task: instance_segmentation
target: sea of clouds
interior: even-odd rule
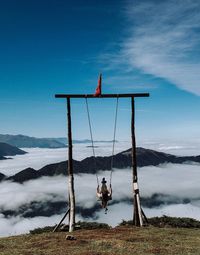
[[[154,194],[161,194],[168,197],[161,205],[150,207],[147,206],[143,207],[147,217],[166,215],[170,216],[191,217],[200,220],[200,190],[199,186],[200,174],[200,164],[164,164],[157,167],[151,166],[140,168],[138,170],[139,182],[141,197],[147,200],[151,198]],[[54,177],[43,177],[39,179],[28,181],[22,184],[5,181],[0,183],[0,223],[1,227],[0,232],[0,236],[6,236],[27,233],[32,229],[49,225],[54,225],[59,222],[63,215],[53,215],[49,217],[41,217],[25,218],[21,215],[15,216],[5,217],[1,212],[8,210],[16,211],[21,207],[34,201],[39,203],[67,201],[67,176],[56,176]],[[109,206],[108,215],[104,214],[104,210],[97,211],[94,218],[99,222],[104,222],[114,226],[124,220],[132,219],[133,209],[131,202],[132,194],[132,181],[131,168],[126,169],[115,169],[113,173],[113,179],[112,183],[113,189],[113,199],[116,202]],[[0,162],[0,172],[11,175],[29,166],[38,169],[43,166],[50,163],[62,161],[66,159],[66,149],[24,149],[30,153],[22,155]],[[96,176],[91,174],[83,174],[79,175],[75,175],[75,183],[76,201],[77,205],[86,208],[92,208],[96,203]],[[78,159],[82,159],[91,154],[91,148],[87,148],[87,144],[78,144],[74,146],[74,158]],[[96,150],[96,155],[111,155],[112,145],[108,143],[101,143]],[[157,144],[149,142],[147,147],[160,150],[161,145],[163,150],[170,153],[169,144]],[[117,143],[116,152],[122,151],[129,148],[131,144],[124,142]],[[109,180],[110,174],[109,170],[99,173],[99,178],[105,177]],[[183,145],[171,146],[171,150],[175,150],[181,146],[185,152],[187,150]],[[77,220],[83,220],[81,216],[77,214]],[[199,154],[197,145],[195,154]],[[93,218],[86,218],[92,222]],[[169,198],[173,199],[170,204]]]

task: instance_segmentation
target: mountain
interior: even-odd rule
[[[181,157],[152,150],[148,149],[140,148],[140,146],[137,150],[137,163],[138,167],[151,166],[149,165],[156,166],[165,163],[178,163],[180,164],[186,162],[195,162],[200,163],[200,156],[187,156]],[[62,174],[63,175],[67,175],[67,163],[68,162],[64,161],[59,163],[50,164],[44,167],[37,171],[31,168],[27,168],[12,176],[5,178],[9,180],[16,182],[22,183],[29,180],[39,178],[43,176],[53,176]],[[111,161],[112,157],[110,156],[108,157],[96,157],[96,170],[94,167],[94,157],[89,157],[84,159],[80,161],[75,160],[73,161],[74,169],[74,174],[87,173],[94,174],[101,170],[109,170],[111,165]],[[123,152],[116,154],[113,159],[113,167],[120,169],[131,167],[132,163],[131,153],[131,149],[130,149]]]
[[[7,156],[22,155],[28,153],[14,146],[10,145],[9,144],[0,142],[0,160],[3,159],[7,159],[3,156]]]
[[[0,173],[0,181],[2,181],[6,176],[4,174]]]
[[[66,145],[67,145],[67,138],[65,137],[61,137],[57,138],[50,138],[56,141],[60,142]],[[80,143],[82,144],[87,143],[91,143],[91,140],[90,139],[74,140],[73,138],[73,142],[74,144],[76,143],[80,144]],[[94,143],[112,143],[113,141],[111,140],[95,140]],[[114,141],[116,142],[117,142],[119,141]]]
[[[24,148],[36,148],[34,147],[43,148],[63,148],[67,146],[67,138],[63,137],[53,138],[41,138],[31,137],[23,135],[13,135],[5,134],[7,135],[0,134],[0,142],[8,143],[9,144],[17,147]],[[87,139],[83,139],[85,140],[73,140],[73,143],[91,143],[91,140]],[[103,142],[106,143],[110,143],[113,141],[94,141],[94,143],[99,143]]]
[[[53,138],[38,138],[21,135],[4,135],[0,134],[0,142],[8,143],[8,144],[22,148],[30,148],[34,147],[45,148],[62,148],[67,146],[63,143]]]

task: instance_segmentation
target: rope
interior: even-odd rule
[[[98,187],[99,185],[99,181],[98,176],[96,172],[97,168],[96,170],[96,159],[94,147],[94,143],[93,139],[92,128],[90,116],[89,107],[87,98],[85,98],[86,102],[87,115],[88,119],[90,134],[91,141],[93,153],[94,163],[94,168],[96,176],[97,182]]]
[[[119,102],[118,98],[119,99],[117,96],[116,107],[115,115],[114,130],[113,141],[112,150],[111,165],[110,181],[110,185],[111,185],[112,179],[113,168],[114,158],[115,149],[116,135],[117,122],[118,108],[118,100]]]

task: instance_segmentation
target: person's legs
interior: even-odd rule
[[[107,209],[108,211],[107,207],[108,199],[108,195],[107,194],[103,194],[102,199],[102,208],[105,208],[105,214],[107,214]]]

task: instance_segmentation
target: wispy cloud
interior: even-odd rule
[[[130,27],[128,31],[128,35],[121,44],[121,49],[111,57],[109,56],[111,63],[110,67],[121,68],[126,66],[126,71],[129,72],[136,68],[145,74],[149,74],[155,77],[163,78],[172,83],[181,89],[195,94],[200,96],[200,88],[199,84],[200,76],[200,39],[199,35],[200,27],[200,2],[197,0],[181,0],[175,1],[170,0],[166,1],[136,1],[135,3],[131,2],[126,11],[126,15]]]
[[[156,86],[152,79],[148,79],[146,82],[143,78],[143,80],[141,80],[141,77],[135,73],[130,71],[126,72],[119,70],[119,72],[109,77],[106,77],[105,80],[104,85],[105,83],[105,87],[109,87],[111,89],[115,91],[116,90],[120,92],[121,90],[123,91],[124,89],[134,91],[150,89],[154,89],[157,88],[157,84]],[[117,64],[112,61],[111,62],[111,68],[113,68],[112,64]],[[116,66],[114,67],[120,69],[120,65]],[[122,61],[121,64],[122,65],[123,65]],[[126,66],[125,70],[127,68]]]

